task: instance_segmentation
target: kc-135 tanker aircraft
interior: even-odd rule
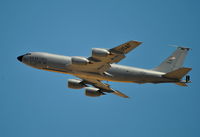
[[[181,79],[193,68],[182,67],[185,57],[190,48],[179,47],[165,60],[158,66],[153,69],[145,69],[127,66],[115,64],[124,59],[126,54],[137,47],[141,44],[141,42],[135,41],[130,41],[128,42],[113,48],[109,49],[97,48],[93,48],[91,57],[87,57],[73,56],[72,57],[53,54],[40,52],[34,52],[25,54],[16,58],[21,62],[35,68],[50,71],[74,75],[80,79],[68,79],[68,88],[78,89],[85,88],[85,96],[96,97],[110,93],[126,98],[129,97],[117,90],[112,89],[109,84],[101,82],[104,81],[125,82],[142,84],[145,83],[174,83],[180,86],[187,86],[186,83],[190,83],[190,77],[191,76],[187,75],[185,80]],[[90,84],[94,87],[89,87]]]

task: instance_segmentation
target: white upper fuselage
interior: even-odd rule
[[[78,77],[83,77],[95,79],[100,80],[112,81],[123,82],[147,83],[157,83],[170,82],[174,82],[174,80],[169,79],[161,77],[166,73],[156,71],[138,68],[120,65],[115,64],[111,64],[111,68],[106,71],[107,72],[102,74],[94,72],[88,70],[86,65],[80,65],[72,64],[72,60],[71,62],[72,57],[59,55],[40,52],[31,52],[33,53],[28,53],[22,56],[21,55],[21,60],[23,63],[32,67],[44,70],[62,73],[69,74],[71,74]]]

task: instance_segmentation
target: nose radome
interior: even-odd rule
[[[21,62],[22,62],[23,54],[22,56],[18,56],[17,59]]]

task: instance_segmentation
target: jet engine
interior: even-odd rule
[[[68,88],[76,89],[80,89],[86,87],[86,85],[81,81],[83,80],[73,79],[68,79]]]
[[[84,57],[80,57],[76,56],[77,57],[72,57],[71,60],[72,64],[79,65],[86,65],[90,62],[89,61],[88,59]]]
[[[110,53],[107,49],[97,48],[93,48],[92,51],[92,56],[95,57],[107,57]]]
[[[104,93],[99,90],[101,89],[90,87],[86,87],[85,90],[85,95],[91,97],[98,97],[102,95],[106,95]]]

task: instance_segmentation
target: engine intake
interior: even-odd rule
[[[73,79],[68,79],[68,88],[76,89],[80,89],[86,87],[86,85],[81,81],[83,80]]]
[[[91,87],[86,87],[85,90],[85,95],[91,97],[98,97],[102,95],[103,95],[105,94],[101,92],[100,89]]]
[[[107,49],[97,48],[93,48],[92,51],[92,56],[95,57],[107,57],[110,53]]]
[[[76,56],[78,57],[72,57],[71,60],[72,64],[79,65],[86,65],[90,62],[89,61],[87,58],[83,57],[80,57]]]

